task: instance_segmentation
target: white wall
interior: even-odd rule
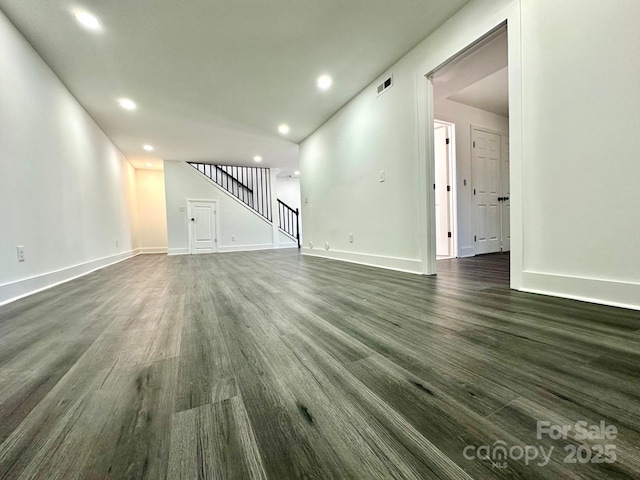
[[[103,133],[7,18],[0,11],[0,152],[0,303],[124,258],[134,253],[137,247],[134,169]],[[18,245],[24,245],[26,260],[18,263],[16,251]]]
[[[593,0],[522,0],[523,82],[524,160],[523,216],[524,220],[523,285],[527,289],[545,291],[621,304],[640,306],[640,256],[637,252],[640,244],[640,166],[637,137],[640,130],[640,58],[637,53],[640,2],[619,0],[604,3]]]
[[[141,253],[167,253],[168,244],[167,237],[167,224],[164,173],[160,170],[136,169],[135,173],[138,213],[138,229],[139,245]]]
[[[472,219],[472,205],[473,201],[471,175],[471,130],[472,126],[485,128],[508,135],[509,129],[508,118],[453,101],[445,99],[434,103],[434,118],[455,124],[456,172],[457,225],[458,247],[457,255],[461,257],[474,255]],[[466,178],[467,186],[463,185]]]
[[[218,252],[276,248],[280,246],[291,246],[291,241],[284,245],[278,245],[279,236],[277,230],[274,234],[273,226],[259,215],[228,194],[218,186],[184,162],[164,161],[164,174],[168,236],[168,251],[170,255],[189,253],[188,234],[187,199],[202,200],[209,199],[218,201],[217,209],[218,221]]]
[[[346,259],[416,271],[433,271],[430,216],[432,172],[428,154],[431,140],[427,127],[433,106],[426,101],[429,86],[423,76],[500,23],[509,20],[509,49],[512,260],[511,281],[514,288],[640,308],[640,256],[636,254],[640,233],[637,208],[640,203],[640,169],[635,138],[640,126],[640,90],[636,85],[640,72],[640,58],[634,52],[640,20],[640,2],[621,0],[605,3],[593,0],[473,0],[446,23],[358,95],[301,145],[302,196],[308,195],[312,203],[303,206],[305,241],[320,245],[327,240]],[[378,98],[374,86],[390,72],[394,76],[394,87]],[[387,183],[377,183],[377,170],[387,170]],[[351,245],[346,242],[347,232],[356,230],[356,242]],[[331,252],[315,249],[310,253],[331,256]]]
[[[300,181],[299,177],[290,177],[276,177],[276,188],[277,198],[279,199],[291,207],[300,209],[301,205],[300,186]]]
[[[305,239],[304,253],[338,258],[419,273],[425,271],[427,240],[422,224],[426,223],[426,186],[428,182],[423,176],[418,129],[418,78],[500,23],[511,6],[510,0],[496,1],[473,1],[450,21],[378,78],[300,145],[302,197],[309,196],[309,204],[302,205],[303,231]],[[376,85],[392,72],[394,86],[378,97]],[[379,170],[385,170],[385,182],[379,182]],[[349,243],[349,233],[354,233],[354,243]],[[330,249],[324,250],[325,241],[329,243]],[[314,245],[313,251],[308,247],[311,241]]]

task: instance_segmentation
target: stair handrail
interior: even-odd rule
[[[206,163],[196,162],[186,162],[190,165],[197,171],[205,176],[240,201],[272,223],[270,170],[267,168],[236,166],[224,166]],[[231,169],[236,175],[232,174],[226,169]],[[247,184],[251,183],[251,187]]]
[[[278,210],[278,227],[288,235],[296,240],[298,248],[301,248],[301,243],[299,223],[299,209],[290,206],[281,200],[277,198]]]

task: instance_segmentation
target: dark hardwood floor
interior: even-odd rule
[[[81,479],[134,478],[162,479],[257,478],[371,479],[462,478],[603,479],[640,478],[640,312],[516,292],[508,289],[508,255],[495,255],[439,262],[438,277],[425,277],[302,256],[290,250],[175,257],[140,256],[0,308],[0,479]],[[603,421],[618,428],[616,439],[579,439],[573,429],[565,439],[536,438],[538,420],[556,425],[597,424]],[[614,445],[615,463],[565,463],[566,449],[578,449],[578,458],[599,461],[599,444]],[[553,450],[547,465],[515,457],[525,448]],[[510,449],[506,461],[465,458],[499,446]]]

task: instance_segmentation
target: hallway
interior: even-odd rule
[[[393,478],[637,478],[640,462],[637,446],[640,442],[640,312],[517,292],[508,289],[508,254],[439,261],[437,277],[426,277],[299,255],[295,249],[192,256],[142,255],[0,308],[0,478],[170,478],[341,478],[364,479]],[[598,441],[536,439],[536,419],[562,425],[580,421],[617,426],[616,463],[564,463],[566,445]],[[492,445],[500,439],[510,445],[538,445],[556,448],[547,466],[510,459],[506,469],[494,468],[490,461],[468,460],[463,452],[467,446]]]

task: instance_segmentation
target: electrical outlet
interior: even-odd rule
[[[385,170],[380,170],[379,173],[379,181],[381,182],[385,182]]]
[[[18,260],[19,262],[23,262],[25,261],[24,246],[18,246],[17,249],[17,254]]]
[[[309,198],[310,197],[306,196],[304,198],[304,203],[307,204],[309,203]]]
[[[115,247],[118,248],[119,246],[119,241],[117,240],[115,240]]]
[[[325,250],[329,250],[330,246],[329,248],[329,244],[327,241],[325,244]]]
[[[354,241],[354,237],[353,233],[350,233],[349,236],[349,243],[353,243]]]
[[[231,240],[235,242],[236,238],[235,235],[232,235]]]
[[[184,213],[185,211],[185,207],[179,207],[179,211],[180,213]]]
[[[310,241],[309,244],[309,248],[312,249],[314,248],[314,246],[313,242]]]

